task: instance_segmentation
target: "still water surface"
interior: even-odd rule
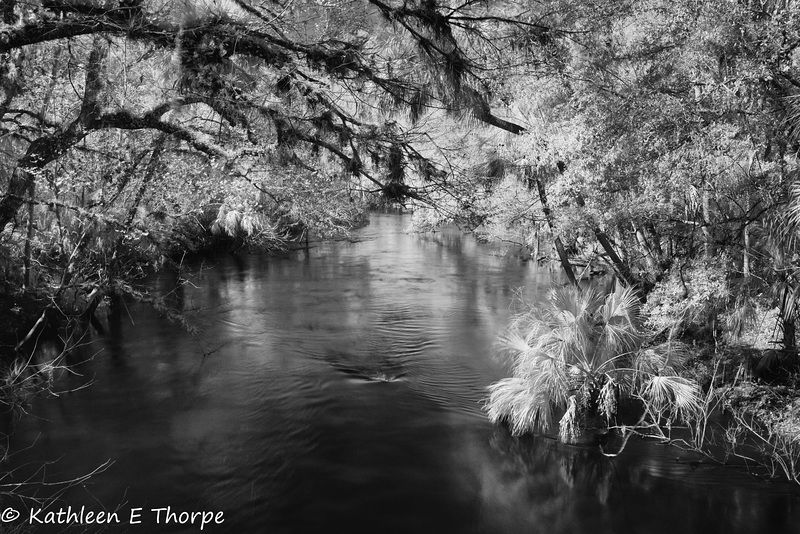
[[[200,329],[194,338],[146,307],[133,305],[108,319],[109,332],[85,350],[76,375],[63,378],[56,387],[66,390],[90,383],[90,387],[33,403],[30,415],[14,423],[10,446],[17,481],[49,462],[36,476],[52,482],[81,476],[111,458],[113,465],[84,484],[65,490],[57,506],[118,511],[122,524],[109,527],[108,532],[199,532],[199,528],[155,523],[151,508],[224,512],[224,524],[206,527],[203,532],[326,533],[800,533],[800,491],[787,484],[767,484],[736,471],[678,461],[677,449],[632,440],[623,456],[610,460],[591,448],[563,445],[546,438],[515,439],[487,422],[481,408],[486,386],[507,373],[490,355],[493,338],[509,318],[512,296],[520,286],[528,299],[540,297],[550,282],[550,273],[454,231],[427,235],[405,234],[409,217],[378,214],[353,242],[328,243],[281,257],[242,255],[210,261],[170,298]],[[170,291],[176,281],[165,276],[153,282],[153,291]],[[131,507],[144,508],[141,525],[127,525]],[[60,531],[37,526],[33,532]]]

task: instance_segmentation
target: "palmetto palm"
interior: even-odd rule
[[[548,429],[557,410],[565,412],[559,423],[561,439],[568,440],[576,435],[578,426],[585,426],[604,415],[606,424],[616,412],[616,403],[620,390],[638,395],[645,399],[677,403],[677,412],[684,416],[697,400],[696,387],[675,375],[675,369],[681,360],[676,354],[653,351],[639,352],[643,336],[640,328],[639,299],[633,289],[619,286],[605,297],[593,289],[581,289],[571,286],[552,290],[542,305],[516,317],[501,339],[501,350],[509,355],[513,365],[513,376],[491,385],[487,408],[490,419],[496,422],[506,420],[515,434]]]

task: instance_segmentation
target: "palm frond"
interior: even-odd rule
[[[640,343],[642,338],[640,303],[636,291],[631,287],[623,287],[618,283],[614,292],[608,296],[599,311],[604,329],[602,337],[604,341],[604,348],[612,352],[627,352]]]
[[[663,355],[651,348],[639,351],[634,357],[632,366],[633,376],[633,383],[637,386],[641,386],[653,376],[657,376],[664,365],[665,360]]]
[[[613,323],[606,323],[602,329],[598,342],[598,365],[618,355],[632,352],[637,347],[640,345],[642,339],[638,331],[633,329],[630,325],[623,323]]]
[[[495,353],[499,360],[506,364],[514,365],[516,361],[522,357],[528,352],[532,350],[531,346],[527,342],[521,333],[515,329],[508,329],[499,335],[497,340]]]
[[[529,381],[515,377],[500,380],[489,387],[490,396],[487,405],[489,419],[495,423],[506,421],[509,425],[513,434],[518,435],[536,430],[546,431],[552,425],[552,409],[548,398],[543,392],[534,390]]]
[[[684,369],[686,362],[692,354],[689,345],[678,341],[672,340],[652,347],[652,348],[663,356],[663,362],[662,373],[676,374]]]
[[[600,313],[604,322],[608,323],[615,319],[621,320],[635,330],[638,330],[641,320],[639,298],[634,288],[630,287],[623,287],[618,283],[615,291],[608,296],[600,308]]]
[[[648,348],[639,352],[634,359],[634,368],[641,373],[656,375],[673,375],[677,374],[684,369],[686,360],[690,357],[691,353],[688,346],[684,343],[673,340],[668,341]]]
[[[702,405],[702,396],[699,386],[694,382],[682,377],[674,376],[653,376],[646,384],[641,396],[659,413],[670,412],[672,418],[677,417],[683,420],[690,420],[700,412]]]
[[[758,322],[758,315],[757,308],[752,298],[744,297],[738,297],[736,303],[727,319],[727,326],[728,333],[731,339],[736,340],[740,339],[743,335],[747,328],[755,326]]]
[[[595,290],[591,289],[582,290],[574,286],[567,286],[552,290],[547,301],[547,307],[548,317],[561,326],[572,326],[592,316],[601,302],[601,298]]]
[[[520,353],[514,363],[513,369],[515,376],[526,377],[530,377],[541,372],[548,361],[560,364],[562,361],[555,352],[539,346],[537,346],[524,353]]]
[[[789,188],[789,200],[787,208],[786,223],[782,229],[785,233],[788,229],[793,236],[800,227],[800,182],[794,181]],[[794,125],[797,127],[800,123],[799,123]]]
[[[569,371],[560,361],[550,358],[542,358],[534,372],[530,377],[533,389],[544,394],[550,399],[550,403],[555,406],[563,406],[567,399],[569,392],[572,388],[569,377]]]

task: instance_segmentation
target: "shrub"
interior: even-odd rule
[[[604,296],[595,290],[566,287],[552,290],[543,304],[515,317],[500,341],[501,351],[509,355],[514,375],[489,386],[488,417],[494,422],[506,421],[514,434],[547,430],[552,426],[554,413],[560,412],[559,435],[563,441],[574,441],[583,429],[591,427],[610,427],[615,418],[620,395],[641,399],[655,423],[690,418],[700,405],[700,389],[695,383],[677,375],[686,353],[668,345],[641,350],[643,337],[636,291],[618,285],[612,293]]]
[[[705,326],[715,320],[717,316],[726,306],[730,298],[731,291],[727,277],[727,259],[723,257],[712,261],[696,260],[680,265],[674,265],[661,282],[657,283],[648,296],[643,312],[646,318],[645,326],[656,333],[669,332],[669,337],[673,338],[689,326]]]

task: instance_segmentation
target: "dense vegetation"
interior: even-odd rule
[[[434,108],[453,118],[468,117],[515,132],[521,128],[492,114],[482,77],[497,56],[469,43],[472,25],[497,29],[498,40],[528,27],[524,17],[517,22],[497,20],[483,9],[467,6],[445,15],[434,4],[389,5],[376,0],[357,4],[212,2],[122,2],[66,1],[25,3],[4,0],[0,33],[2,96],[0,107],[2,139],[0,215],[4,305],[18,331],[9,348],[18,352],[48,324],[81,318],[86,322],[106,299],[125,294],[142,298],[129,282],[145,270],[225,239],[258,246],[283,247],[295,239],[336,235],[361,222],[368,204],[426,198],[428,191],[445,188],[449,180],[441,161],[423,155],[429,134],[420,122]],[[411,172],[426,183],[411,187],[404,177]],[[31,310],[40,319],[27,331]]]
[[[797,373],[796,323],[800,312],[800,267],[796,239],[800,215],[797,155],[800,117],[800,6],[788,0],[667,0],[445,2],[437,0],[272,1],[227,0],[2,0],[0,35],[0,259],[6,360],[25,351],[47,325],[84,324],[109,300],[126,295],[159,303],[131,285],[142,273],[213,245],[283,247],[306,238],[336,236],[361,222],[368,207],[395,202],[414,207],[417,230],[451,223],[525,247],[534,259],[555,258],[572,284],[601,267],[614,274],[628,290],[623,297],[644,302],[642,318],[618,352],[602,349],[575,379],[594,410],[607,385],[627,382],[637,396],[685,392],[686,379],[660,380],[658,365],[641,374],[630,346],[687,337],[767,349],[760,368],[772,379],[789,380]],[[525,357],[559,314],[529,315],[514,324],[523,343],[515,367],[518,381],[548,361]],[[573,301],[583,303],[584,327],[593,332],[610,327],[608,304],[598,295],[574,292]],[[716,378],[711,360],[694,362],[696,384],[708,390]],[[547,396],[569,412],[576,393],[548,384]],[[544,417],[549,402],[541,399],[519,430]]]

